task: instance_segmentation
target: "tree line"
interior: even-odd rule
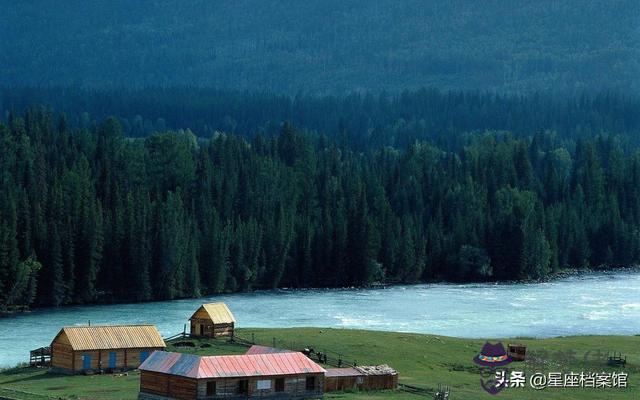
[[[295,95],[290,96],[269,92],[248,92],[202,88],[184,88],[106,89],[67,87],[0,87],[0,106],[6,122],[6,112],[22,113],[34,104],[45,104],[67,115],[67,123],[73,128],[91,129],[95,122],[116,114],[127,137],[146,137],[154,132],[170,130],[189,129],[199,137],[210,138],[217,130],[250,138],[258,134],[269,136],[279,134],[282,121],[290,121],[299,129],[326,135],[338,143],[360,151],[375,150],[382,146],[403,148],[416,141],[430,141],[447,150],[457,149],[465,143],[464,136],[470,133],[487,131],[508,131],[517,136],[531,136],[541,131],[552,130],[569,139],[591,138],[600,134],[617,133],[625,145],[640,146],[640,96],[620,92],[606,91],[578,96],[561,96],[544,93],[523,96],[474,91],[443,91],[431,88],[395,93],[356,93],[340,96]]]
[[[464,135],[452,149],[436,141],[413,141],[404,148],[385,146],[361,151],[338,139],[297,129],[289,122],[282,123],[276,135],[253,134],[250,138],[216,131],[208,138],[198,138],[189,130],[165,130],[140,139],[124,136],[120,120],[114,117],[82,127],[71,127],[66,117],[42,108],[31,108],[20,116],[11,114],[0,126],[0,303],[4,309],[30,305],[54,306],[105,301],[144,301],[277,287],[340,287],[368,285],[375,282],[467,281],[537,279],[567,267],[616,266],[640,262],[640,152],[623,147],[619,138],[611,135],[572,139],[548,131],[526,136],[500,132],[487,132]]]

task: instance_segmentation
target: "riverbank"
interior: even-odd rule
[[[253,337],[257,343],[271,344],[275,338],[277,346],[311,346],[315,349],[350,361],[354,360],[360,365],[386,363],[399,371],[400,383],[424,388],[431,391],[440,384],[451,386],[453,399],[485,399],[489,397],[479,386],[479,370],[472,361],[486,340],[457,338],[443,336],[388,332],[319,328],[265,329],[242,328],[237,331],[241,337]],[[625,389],[548,388],[540,390],[508,388],[499,395],[504,399],[621,399],[639,398],[640,394],[638,383],[640,376],[640,336],[573,336],[559,338],[502,340],[504,344],[515,342],[526,344],[529,360],[509,365],[512,370],[523,370],[527,372],[628,372],[629,387]],[[68,376],[51,374],[43,370],[28,368],[15,368],[0,372],[0,396],[21,400],[78,399],[113,400],[135,400],[138,392],[139,373],[133,372],[123,375]],[[170,346],[169,350],[207,355],[244,353],[246,347],[219,339],[207,341],[193,341],[194,347],[180,347]],[[420,399],[415,395],[400,390],[388,392],[326,394],[325,398],[350,400],[370,398],[391,399]],[[615,351],[627,356],[628,363],[625,368],[611,368],[606,365],[606,351]]]
[[[0,320],[0,368],[12,366],[28,360],[29,351],[49,344],[62,327],[91,324],[154,324],[165,338],[182,332],[189,316],[204,302],[226,302],[233,311],[240,327],[248,326],[266,328],[321,326],[325,327],[420,333],[482,339],[489,337],[512,337],[523,336],[539,338],[581,335],[638,335],[640,331],[640,274],[606,273],[564,279],[548,283],[528,284],[433,284],[396,286],[383,289],[354,289],[280,290],[213,296],[200,299],[112,305],[79,306],[44,309]],[[21,340],[16,341],[17,332]]]
[[[595,274],[627,274],[640,273],[640,265],[625,267],[617,267],[603,266],[591,268],[568,268],[557,271],[539,279],[521,280],[488,281],[478,282],[454,282],[439,280],[431,280],[420,282],[411,283],[389,282],[377,282],[371,285],[358,287],[316,288],[294,288],[262,289],[250,291],[223,292],[221,293],[204,295],[200,298],[206,298],[214,296],[223,296],[237,294],[259,293],[263,292],[282,291],[292,292],[296,291],[319,290],[343,290],[366,289],[378,289],[391,288],[397,286],[403,286],[433,284],[448,284],[452,285],[469,284],[490,284],[505,285],[520,284],[543,283],[556,281],[573,277],[587,276]],[[159,303],[168,301],[189,300],[196,300],[197,298],[186,297],[169,300],[152,300],[141,302],[113,301],[97,301],[92,303],[80,304],[69,304],[58,307],[38,307],[16,306],[10,309],[0,309],[0,319],[37,311],[54,309],[58,310],[68,308],[82,306],[114,305],[125,304],[148,304]]]

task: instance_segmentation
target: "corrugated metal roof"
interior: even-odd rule
[[[360,371],[354,368],[329,368],[331,369],[326,369],[325,376],[328,377],[345,377],[360,376],[364,376],[364,374]]]
[[[220,302],[218,303],[212,303],[204,304],[193,314],[191,318],[197,317],[198,314],[204,312],[215,323],[235,323],[236,321],[233,315],[228,307],[225,303]]]
[[[264,346],[257,345],[253,345],[247,350],[246,355],[259,354],[265,354],[284,353],[293,352],[292,350],[282,349]]]
[[[258,376],[269,376],[311,373],[324,373],[325,370],[301,353],[295,352],[264,354],[217,356],[200,356],[160,351],[155,351],[139,368],[140,370],[170,374],[193,378],[224,378]]]
[[[61,334],[65,334],[73,350],[101,350],[131,348],[165,348],[166,346],[164,341],[154,325],[114,325],[110,326],[84,326],[64,327],[53,340],[55,341]]]

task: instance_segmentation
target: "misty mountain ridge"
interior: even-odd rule
[[[89,87],[195,86],[247,90],[265,90],[283,93],[343,93],[353,91],[393,91],[429,86],[445,89],[475,89],[512,93],[539,91],[576,92],[606,89],[638,90],[640,43],[638,32],[639,3],[634,1],[587,1],[579,4],[550,1],[486,2],[452,1],[333,1],[204,1],[182,2],[162,0],[158,1],[62,2],[42,2],[0,3],[0,35],[3,39],[0,60],[3,85],[71,85]]]

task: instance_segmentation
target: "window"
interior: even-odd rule
[[[256,382],[256,386],[257,390],[269,390],[271,389],[272,381],[270,380],[259,380]]]
[[[216,382],[214,381],[208,381],[206,384],[206,396],[215,396],[216,394]]]
[[[140,363],[144,362],[148,357],[149,354],[148,351],[140,351]]]
[[[306,379],[306,390],[308,391],[312,391],[316,389],[316,378],[313,376],[307,376]]]
[[[248,394],[248,380],[239,380],[238,383],[237,394]]]
[[[278,392],[284,392],[285,388],[285,378],[277,378],[275,381],[275,391]]]

